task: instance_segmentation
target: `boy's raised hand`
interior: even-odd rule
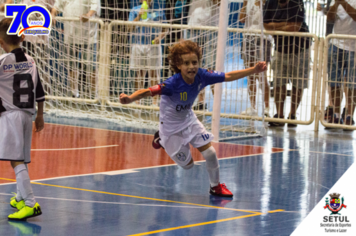
[[[130,97],[123,93],[121,93],[120,96],[120,103],[124,104],[128,104],[132,102],[132,99],[131,101]]]
[[[263,72],[267,70],[267,66],[266,62],[258,62],[255,66],[254,68],[255,72],[255,73],[259,73]]]

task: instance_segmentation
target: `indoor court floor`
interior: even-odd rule
[[[0,235],[47,235],[52,236],[63,235],[67,236],[96,235],[189,235],[193,236],[228,235],[272,235],[277,236],[290,235],[313,208],[352,164],[356,153],[356,133],[339,130],[325,130],[321,126],[319,134],[313,131],[313,125],[294,128],[270,128],[266,137],[232,141],[214,144],[219,158],[221,182],[226,184],[234,195],[233,199],[209,196],[209,181],[203,158],[196,150],[192,153],[197,166],[187,171],[176,166],[163,150],[156,150],[151,147],[152,138],[155,130],[124,127],[119,124],[103,121],[83,119],[63,118],[58,119],[46,116],[46,128],[42,132],[33,134],[32,159],[29,169],[35,195],[42,208],[43,215],[21,222],[9,222],[6,217],[14,211],[9,204],[12,192],[16,192],[15,176],[9,162],[0,162]]]

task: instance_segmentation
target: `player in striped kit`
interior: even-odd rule
[[[6,53],[0,56],[0,155],[0,161],[10,161],[16,175],[17,187],[17,195],[11,199],[10,204],[13,208],[17,208],[18,212],[8,215],[8,220],[22,220],[42,214],[40,206],[35,200],[30,181],[27,164],[31,162],[30,151],[31,153],[32,125],[32,115],[36,112],[35,101],[38,103],[38,110],[35,122],[36,132],[40,131],[44,128],[43,111],[45,96],[34,59],[22,51],[20,44],[24,38],[16,35],[7,35],[7,31],[12,22],[12,18],[5,18],[0,23],[0,44]]]
[[[219,178],[219,165],[215,149],[210,145],[214,138],[212,134],[208,132],[197,118],[192,109],[192,105],[200,92],[207,86],[217,83],[234,81],[256,73],[260,73],[266,71],[267,67],[265,62],[259,62],[253,67],[244,70],[234,71],[226,73],[206,70],[199,68],[200,61],[202,57],[201,50],[197,44],[188,40],[183,40],[170,48],[170,52],[169,56],[171,68],[176,74],[160,84],[146,89],[142,89],[135,92],[129,96],[125,94],[120,94],[120,103],[127,104],[146,97],[151,96],[161,95],[160,112],[160,124],[159,131],[155,135],[153,145],[156,148],[163,147],[169,156],[180,166],[185,169],[190,169],[195,165],[191,155],[189,144],[198,149],[206,160],[206,165],[210,181],[210,194],[219,196],[232,197],[233,195],[227,188],[225,184],[221,184]]]

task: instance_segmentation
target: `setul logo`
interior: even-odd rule
[[[346,208],[346,205],[342,204],[344,203],[344,198],[342,197],[340,203],[340,194],[334,193],[329,195],[330,197],[330,202],[329,204],[328,197],[326,197],[326,206],[324,206],[324,209],[328,208],[331,212],[331,215],[335,215],[336,214],[341,215],[338,212],[342,210],[342,208]]]

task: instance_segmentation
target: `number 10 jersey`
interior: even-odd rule
[[[24,53],[20,47],[10,52],[0,56],[0,112],[15,110],[19,110],[26,111],[32,114],[36,112],[35,102],[41,102],[45,100],[45,95],[34,59],[30,56]]]

